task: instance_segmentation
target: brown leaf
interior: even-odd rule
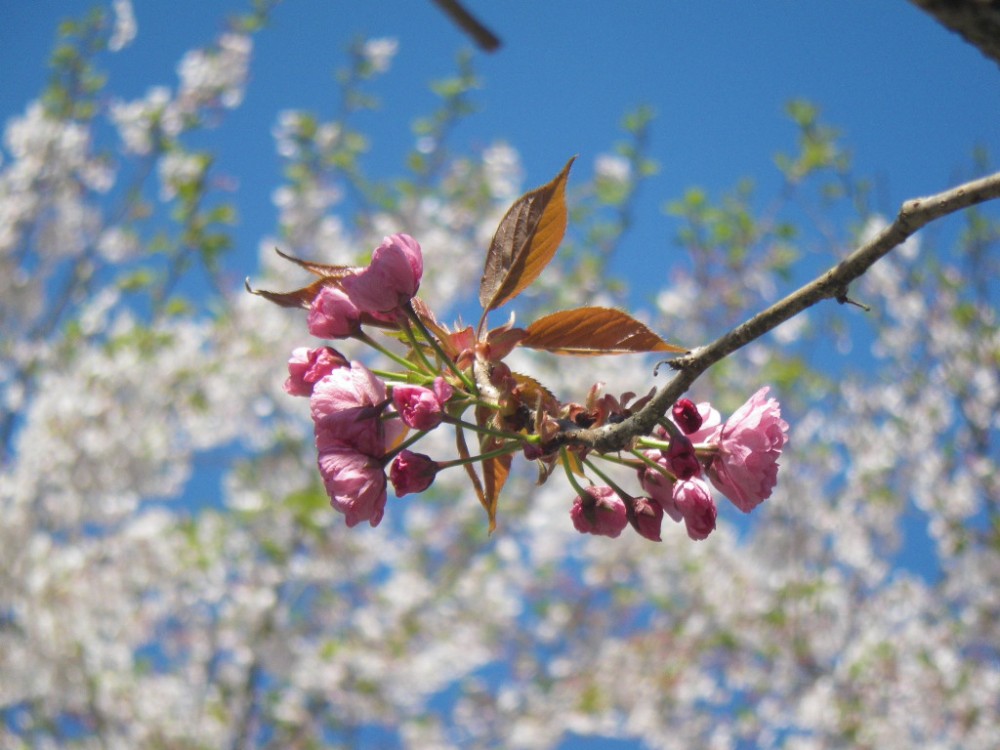
[[[522,196],[510,208],[500,223],[489,248],[480,287],[479,299],[485,315],[516,296],[535,280],[554,255],[562,240],[567,224],[567,210],[565,200],[565,186],[575,157],[569,160],[561,172],[549,183]]]
[[[245,281],[245,286],[248,292],[263,297],[268,300],[283,307],[298,307],[309,308],[313,300],[319,293],[323,286],[329,283],[328,279],[322,278],[303,288],[290,292],[281,293],[262,290],[255,290],[250,287],[249,280]]]
[[[508,477],[513,458],[512,454],[506,454],[498,457],[487,459],[482,462],[485,497],[488,504],[487,509],[489,516],[489,530],[491,534],[496,528],[496,516],[499,497]]]
[[[527,327],[527,338],[522,340],[521,345],[531,348],[544,350],[559,354],[596,355],[653,352],[687,352],[685,348],[668,343],[643,324],[626,313],[615,309],[599,307],[583,307],[558,312],[542,317]]]
[[[495,528],[497,507],[500,494],[507,480],[512,460],[512,454],[507,454],[496,457],[482,460],[483,490],[483,495],[481,499],[488,513],[490,524],[489,528],[490,534]],[[481,406],[476,408],[476,422],[482,428],[496,428],[496,424],[493,422],[495,411],[489,407]],[[480,452],[485,453],[498,449],[501,444],[499,440],[489,435],[480,434]]]
[[[483,486],[473,463],[467,462],[462,465],[470,479],[478,499],[488,513],[489,521],[489,533],[494,532],[496,525],[495,517],[496,511],[496,498],[491,503],[487,498]],[[462,427],[456,427],[456,447],[460,457],[467,461],[471,457]]]
[[[558,413],[560,406],[559,402],[549,389],[532,377],[515,372],[511,374],[517,383],[517,394],[521,401],[534,409],[539,409],[548,413]]]
[[[357,267],[338,265],[323,264],[301,259],[283,252],[279,249],[275,247],[275,252],[281,257],[292,262],[317,276],[334,279],[338,279],[361,271],[362,267]]]

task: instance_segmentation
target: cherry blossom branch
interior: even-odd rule
[[[554,445],[581,445],[600,452],[612,452],[624,449],[637,437],[650,433],[674,402],[684,394],[699,376],[715,363],[767,333],[804,310],[826,299],[834,299],[842,304],[851,302],[847,295],[849,284],[861,276],[876,262],[927,224],[952,213],[1000,197],[1000,172],[928,197],[912,199],[904,202],[895,220],[876,236],[817,278],[710,343],[667,362],[677,373],[641,410],[620,423],[604,425],[597,428],[566,431],[555,436]]]

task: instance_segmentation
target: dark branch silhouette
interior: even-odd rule
[[[456,0],[432,0],[437,6],[461,29],[472,38],[481,49],[488,52],[494,51],[500,47],[501,43],[500,39],[477,19],[463,6]]]
[[[1000,0],[912,0],[910,1],[931,15],[941,24],[959,34],[969,43],[976,47],[987,57],[1000,64]]]

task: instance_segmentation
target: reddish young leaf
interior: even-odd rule
[[[533,408],[539,408],[548,413],[557,413],[560,407],[560,403],[548,388],[532,377],[515,372],[511,374],[517,382],[517,395],[523,402]]]
[[[481,462],[483,479],[483,495],[482,500],[489,516],[489,530],[491,534],[495,528],[495,521],[499,496],[507,480],[512,462],[512,454],[506,454],[497,457],[486,459]],[[476,422],[482,428],[495,428],[493,421],[495,412],[487,407],[477,407],[476,412]],[[483,454],[495,450],[501,446],[500,441],[490,435],[480,434],[480,449]]]
[[[467,462],[462,465],[470,479],[475,493],[481,504],[488,513],[490,534],[494,531],[496,526],[496,497],[491,501],[487,499],[483,486],[473,463]],[[466,461],[471,457],[465,437],[464,432],[461,427],[456,426],[456,447],[460,457]]]
[[[562,240],[567,224],[567,210],[565,200],[565,187],[574,158],[569,160],[561,172],[549,183],[522,196],[510,208],[500,223],[489,248],[480,287],[479,299],[484,311],[483,315],[509,301],[535,280],[554,255]]]
[[[321,288],[329,283],[329,279],[322,278],[303,288],[290,292],[281,293],[262,290],[255,290],[250,286],[248,278],[245,282],[245,289],[252,294],[261,296],[270,301],[283,307],[298,307],[309,308],[313,300],[319,293]]]
[[[527,327],[527,337],[520,342],[522,346],[544,350],[559,354],[596,355],[653,352],[687,352],[685,348],[671,344],[663,340],[646,326],[626,313],[615,309],[598,307],[582,307],[558,312],[542,317]]]
[[[292,262],[313,274],[319,276],[326,278],[342,278],[351,274],[359,272],[363,268],[350,266],[323,264],[297,258],[289,254],[284,253],[279,249],[275,247],[275,252],[281,257]]]

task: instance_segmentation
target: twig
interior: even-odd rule
[[[500,46],[501,40],[479,21],[456,0],[433,0],[451,20],[471,37],[482,50],[489,52],[495,51]]]
[[[626,448],[634,438],[650,433],[657,422],[698,377],[712,365],[810,307],[825,299],[836,299],[842,304],[851,302],[847,295],[848,285],[863,274],[876,262],[928,223],[968,207],[1000,197],[1000,172],[929,197],[912,199],[903,204],[895,220],[881,232],[842,261],[809,283],[707,345],[670,361],[669,365],[678,372],[640,411],[620,423],[562,433],[555,437],[555,445],[583,445],[599,452],[613,452]]]

